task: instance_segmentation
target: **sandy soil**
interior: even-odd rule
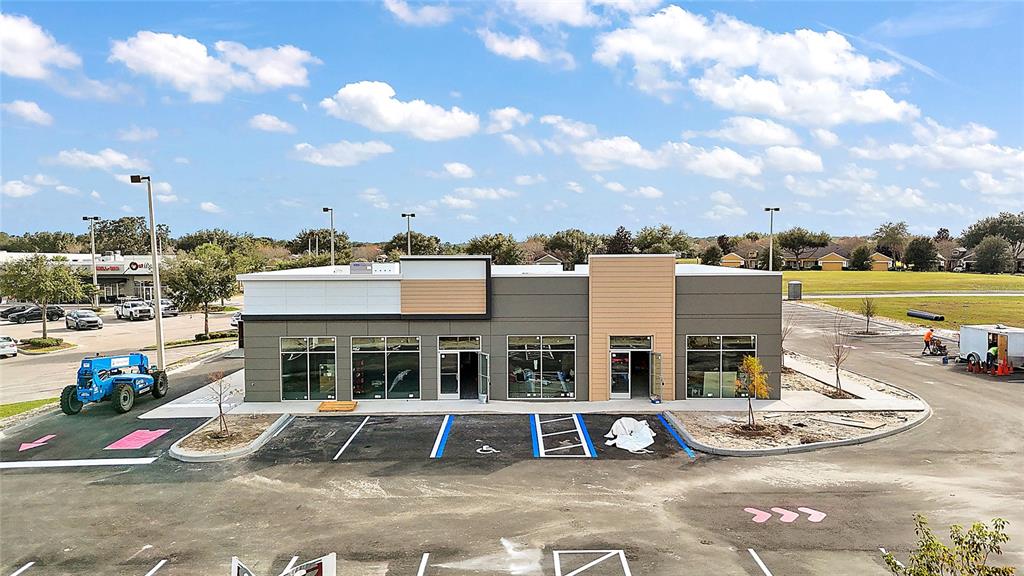
[[[185,451],[204,453],[214,453],[227,451],[247,445],[253,441],[278,419],[280,415],[226,415],[227,424],[230,435],[226,438],[219,438],[220,428],[219,421],[215,419],[181,442],[180,447]]]
[[[755,413],[756,424],[765,426],[764,430],[753,432],[741,429],[747,422],[747,414],[743,412],[675,412],[676,416],[682,420],[687,430],[697,441],[716,448],[743,449],[771,448],[854,438],[891,430],[924,415],[917,412],[854,412],[804,413]],[[883,425],[873,430],[816,420],[817,416],[837,417],[842,416]]]
[[[787,368],[783,368],[781,380],[783,390],[812,391],[831,398],[842,399],[855,399],[859,397],[845,391],[837,390],[834,386],[830,386],[806,375]]]

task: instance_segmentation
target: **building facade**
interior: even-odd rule
[[[151,299],[153,290],[152,259],[151,255],[122,255],[119,251],[96,255],[96,270],[100,301],[106,303],[115,303],[123,298],[132,297]],[[64,258],[68,264],[86,276],[90,276],[92,271],[92,255],[75,253],[38,253],[49,258]],[[36,253],[7,252],[0,252],[0,263],[16,260],[36,255]],[[160,262],[166,262],[173,255],[163,255]]]
[[[475,399],[548,401],[599,400],[657,397],[664,399],[735,397],[739,366],[745,355],[758,356],[769,374],[770,398],[779,398],[781,357],[781,273],[675,263],[673,255],[593,255],[588,264],[567,272],[554,266],[493,266],[487,256],[404,257],[399,264],[338,266],[240,275],[245,288],[245,401],[419,399]]]

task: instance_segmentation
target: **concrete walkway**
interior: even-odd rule
[[[1006,292],[892,292],[870,293],[850,294],[846,293],[840,294],[810,294],[806,293],[802,295],[802,299],[861,299],[866,297],[875,298],[895,298],[918,297],[1015,297],[1020,298],[1024,297],[1024,292],[1016,291],[1010,291]]]

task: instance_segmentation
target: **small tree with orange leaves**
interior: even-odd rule
[[[754,356],[744,356],[740,368],[742,376],[737,382],[737,391],[741,391],[746,393],[748,401],[748,419],[747,428],[751,429],[755,428],[754,413],[752,403],[753,398],[767,398],[769,394],[767,373],[765,372],[759,359]]]

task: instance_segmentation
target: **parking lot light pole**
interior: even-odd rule
[[[335,264],[335,236],[334,213],[334,209],[330,207],[323,207],[322,211],[326,213],[329,212],[330,214],[331,244],[331,266],[333,267]]]
[[[83,216],[82,221],[89,221],[90,231],[91,259],[92,275],[94,291],[93,296],[93,307],[98,309],[99,303],[98,284],[96,258],[94,226],[96,221],[100,219],[98,216]]]
[[[780,211],[780,207],[765,207],[764,210],[770,214],[770,232],[769,253],[768,270],[773,272],[773,250],[774,246],[773,227],[773,221],[774,213]]]
[[[153,298],[156,305],[155,316],[155,321],[157,352],[157,365],[161,370],[166,370],[164,351],[164,343],[162,327],[162,307],[161,286],[159,272],[159,256],[155,222],[154,201],[150,176],[130,175],[130,183],[140,183],[144,180],[147,185],[149,214],[150,234],[152,257],[153,283]]]
[[[411,255],[411,218],[416,217],[415,213],[402,213],[402,217],[406,218],[407,222],[407,255]]]

